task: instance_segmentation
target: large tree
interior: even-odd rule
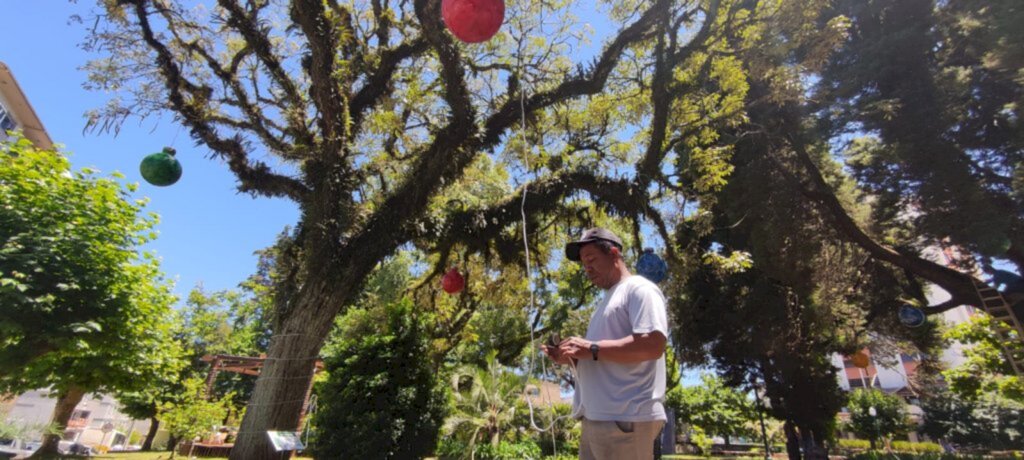
[[[835,12],[851,19],[849,37],[829,61],[814,89],[815,104],[808,104],[805,112],[819,119],[816,136],[834,139],[838,154],[846,158],[858,181],[880,205],[875,207],[876,228],[902,228],[918,238],[917,246],[955,247],[954,263],[964,274],[918,259],[906,251],[884,251],[885,239],[875,236],[873,244],[848,225],[845,232],[880,258],[896,264],[952,293],[952,298],[931,313],[963,304],[981,305],[970,275],[975,267],[993,275],[1000,259],[1024,269],[1024,204],[1020,190],[1021,163],[1024,158],[1024,130],[1019,122],[1024,81],[1019,78],[1023,63],[1013,45],[1021,40],[1019,31],[1005,25],[1019,21],[1024,13],[1011,2],[952,1],[948,2],[875,0],[835,2]],[[828,197],[819,197],[827,207]]]
[[[293,200],[303,211],[285,258],[291,261],[278,286],[270,358],[251,400],[234,458],[267,458],[270,454],[263,430],[296,428],[301,401],[315,360],[336,315],[359,297],[367,277],[381,261],[409,244],[434,255],[432,275],[442,273],[453,253],[497,257],[504,264],[523,261],[522,240],[534,246],[532,270],[544,271],[567,232],[587,223],[588,202],[596,202],[603,213],[626,218],[638,244],[645,226],[661,237],[678,281],[704,271],[698,283],[717,283],[734,298],[752,285],[777,303],[770,329],[800,335],[791,348],[792,371],[769,377],[750,364],[770,357],[748,347],[754,357],[737,355],[742,371],[783,387],[808,375],[827,381],[826,354],[858,344],[866,328],[853,318],[819,336],[807,332],[847,312],[860,311],[867,323],[891,317],[898,296],[924,302],[921,278],[951,291],[954,300],[928,312],[979,301],[971,276],[917,256],[916,235],[942,239],[943,233],[916,229],[888,238],[896,223],[876,209],[869,220],[853,202],[873,200],[892,213],[878,188],[868,197],[840,189],[855,187],[829,159],[829,129],[814,129],[807,121],[819,109],[808,82],[821,81],[821,99],[849,115],[862,98],[826,91],[852,53],[868,63],[840,10],[851,15],[855,29],[872,18],[843,3],[831,11],[831,2],[708,0],[598,2],[617,31],[589,37],[571,12],[583,6],[572,1],[512,1],[504,31],[486,45],[461,46],[442,28],[439,0],[257,1],[220,0],[206,9],[163,0],[105,0],[87,47],[106,54],[89,65],[91,87],[120,92],[108,106],[91,114],[90,126],[115,130],[126,117],[169,111],[237,175],[241,192]],[[744,252],[752,254],[758,271],[738,278],[711,280],[703,261],[719,267],[742,262]],[[932,184],[907,203],[940,210],[951,197]],[[1002,63],[1014,62],[1015,52],[993,37],[1013,29],[994,27],[985,35]],[[602,48],[590,63],[574,62],[566,55],[596,37]],[[818,422],[837,402],[828,395],[806,420],[810,431],[828,431]],[[984,232],[1007,235],[997,213],[977,207]],[[856,298],[845,291],[856,276],[862,276],[861,290],[879,289]],[[504,175],[502,185],[479,180],[482,170]],[[786,331],[787,308],[798,314],[799,328]],[[469,316],[459,313],[451,331],[459,334]],[[812,258],[833,257],[819,270]],[[968,250],[991,245],[964,242]],[[1013,246],[998,255],[1013,259]],[[929,111],[922,105],[907,116]]]
[[[158,0],[102,1],[101,17],[87,47],[107,54],[90,64],[92,87],[119,90],[119,98],[92,116],[92,126],[114,128],[127,116],[169,111],[237,175],[241,192],[293,200],[302,210],[293,247],[296,263],[279,296],[268,363],[256,385],[233,458],[258,459],[272,456],[263,430],[296,428],[307,376],[337,313],[357,297],[367,276],[379,262],[410,242],[432,251],[502,252],[520,258],[516,223],[526,214],[528,237],[538,247],[542,216],[554,216],[577,196],[590,197],[618,215],[651,224],[669,242],[663,211],[654,205],[678,184],[663,168],[673,146],[686,142],[701,144],[710,135],[709,122],[739,115],[738,99],[714,97],[715,88],[699,85],[696,74],[727,82],[729,57],[704,53],[723,30],[749,20],[732,1],[633,1],[602,4],[619,31],[606,35],[594,61],[574,63],[565,54],[584,44],[572,2],[511,2],[505,31],[487,45],[458,46],[442,27],[439,0],[329,2],[299,0],[289,2],[220,0],[207,8],[189,9],[183,3]],[[471,188],[462,177],[486,158],[515,177],[502,197],[474,205],[451,200],[453,190]],[[558,235],[581,223],[569,218],[549,233]],[[276,165],[257,160],[262,155],[273,155]]]
[[[89,170],[73,171],[66,156],[59,151],[39,150],[21,137],[0,146],[0,301],[4,306],[0,314],[0,393],[14,393],[45,387],[57,400],[51,423],[62,432],[85,393],[138,390],[176,371],[179,360],[168,326],[173,298],[152,254],[138,252],[140,245],[152,238],[155,220],[142,213],[142,203],[129,198],[133,185],[123,186],[114,178],[104,178]],[[35,456],[56,455],[60,434],[48,434]]]

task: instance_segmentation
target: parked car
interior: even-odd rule
[[[92,448],[82,443],[69,441],[60,441],[58,448],[59,452],[64,455],[68,455],[91,456],[95,453]]]
[[[0,441],[0,459],[6,459],[23,458],[27,457],[33,453],[39,448],[40,444],[39,442],[28,442],[18,439],[5,439]]]

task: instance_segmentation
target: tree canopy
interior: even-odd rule
[[[596,222],[615,222],[639,252],[648,239],[660,245],[673,273],[668,285],[682,362],[715,362],[732,385],[763,383],[775,414],[807,431],[802,439],[818,443],[829,435],[831,418],[843,403],[828,355],[869,346],[926,350],[936,341],[934,325],[912,331],[899,326],[894,312],[910,302],[932,315],[965,303],[980,305],[972,266],[988,270],[1002,260],[1021,266],[1020,127],[1020,35],[1012,25],[1019,12],[1010,2],[848,1],[715,0],[509,1],[507,21],[493,41],[462,45],[443,29],[439,0],[261,1],[172,2],[164,0],[98,1],[97,20],[84,47],[98,55],[88,66],[90,88],[117,92],[108,105],[89,114],[89,127],[115,132],[126,119],[169,112],[237,176],[240,192],[293,200],[303,212],[286,244],[275,302],[268,366],[256,386],[233,458],[271,458],[266,440],[251,433],[297,427],[299,407],[272,401],[298,401],[312,375],[309,369],[340,313],[358,303],[372,274],[384,261],[409,248],[425,253],[419,301],[438,310],[441,349],[472,333],[489,332],[478,357],[499,344],[526,344],[520,319],[533,331],[572,325],[590,295],[558,254],[567,236]],[[470,275],[468,291],[453,299],[425,288],[454,264]],[[494,287],[524,292],[511,317],[487,316]],[[921,255],[932,246],[957,246],[954,266]],[[928,306],[926,282],[950,292],[950,301]],[[609,26],[586,28],[582,8]],[[518,285],[526,270],[538,275]]]
[[[64,152],[38,149],[25,139],[19,137],[0,145],[0,297],[4,306],[0,315],[0,393],[15,393],[46,387],[58,400],[53,421],[57,427],[65,427],[72,410],[86,393],[138,389],[176,372],[179,364],[178,348],[171,342],[169,320],[174,299],[153,255],[139,251],[139,246],[154,237],[155,216],[143,214],[144,201],[133,200],[128,196],[134,185],[122,186],[116,179],[100,177],[93,170],[72,171]],[[50,435],[40,453],[55,453],[58,436]]]

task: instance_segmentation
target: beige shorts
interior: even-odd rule
[[[584,418],[583,422],[579,453],[579,460],[652,460],[654,456],[654,442],[665,423],[664,421],[632,422],[593,421]]]

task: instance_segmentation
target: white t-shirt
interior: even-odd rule
[[[628,364],[603,361],[599,352],[597,361],[590,359],[580,359],[577,363],[578,378],[574,396],[574,417],[597,421],[629,421],[634,422],[666,420],[663,404],[666,382],[666,367],[664,354],[656,360]],[[593,314],[585,338],[590,341],[620,339],[631,335],[659,331],[668,338],[668,322],[664,295],[655,284],[641,276],[630,276],[609,289]]]

